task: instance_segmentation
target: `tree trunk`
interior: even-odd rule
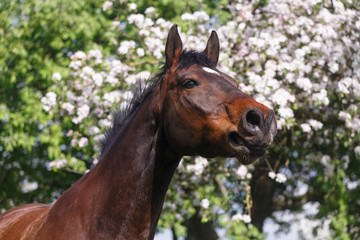
[[[252,180],[250,184],[251,188],[251,192],[253,204],[251,211],[251,215],[252,223],[260,231],[262,231],[264,222],[265,219],[272,214],[273,208],[273,198],[275,190],[275,181],[268,177],[268,170],[263,170],[265,169],[258,164],[253,174]]]
[[[171,228],[172,236],[172,240],[178,240],[175,229],[174,228],[174,227]]]
[[[185,225],[187,229],[187,236],[184,240],[217,240],[219,239],[214,229],[214,225],[212,221],[209,221],[205,223],[202,222],[200,217],[198,211],[196,211],[196,214],[190,218],[190,219],[185,222]]]

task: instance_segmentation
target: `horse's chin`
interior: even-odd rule
[[[237,158],[240,163],[244,165],[248,165],[254,162],[260,158],[265,155],[266,151],[264,148],[248,148],[248,147],[243,145],[239,145],[233,146],[230,144],[231,147],[234,152],[232,154],[233,157]]]
[[[261,157],[262,156],[254,156],[250,154],[246,154],[242,153],[239,152],[239,153],[234,154],[234,156],[240,163],[244,165],[248,165],[253,163]]]
[[[238,159],[240,163],[246,165],[250,164],[254,162],[260,158],[265,155],[266,151],[265,148],[253,146],[250,146],[239,134],[233,132],[228,135],[228,142],[232,152],[232,156]]]

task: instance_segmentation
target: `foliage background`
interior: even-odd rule
[[[265,219],[271,218],[279,224],[280,230],[285,231],[289,226],[276,213],[285,211],[295,213],[302,212],[312,202],[316,212],[295,215],[293,221],[298,227],[300,239],[355,239],[359,237],[360,149],[360,40],[360,5],[358,1],[286,1],[220,1],[124,1],[66,0],[24,1],[2,0],[0,6],[0,210],[4,211],[16,205],[33,202],[51,203],[87,170],[96,164],[99,148],[98,142],[104,132],[111,124],[111,110],[127,103],[137,82],[144,81],[158,69],[163,59],[164,45],[168,30],[173,22],[181,26],[181,36],[187,49],[197,49],[205,44],[211,29],[217,29],[221,43],[219,69],[239,80],[242,90],[251,94],[259,101],[276,110],[280,131],[276,142],[269,151],[267,159],[250,166],[240,166],[233,159],[184,158],[178,169],[167,197],[159,227],[172,229],[174,236],[189,239],[243,238],[260,239],[266,237],[261,233]]]

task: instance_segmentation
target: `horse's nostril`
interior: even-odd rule
[[[251,124],[252,125],[260,127],[262,117],[261,119],[261,117],[258,112],[254,111],[255,110],[250,110],[246,115],[246,119],[247,123]]]

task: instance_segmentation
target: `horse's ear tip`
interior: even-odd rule
[[[216,31],[214,30],[212,30],[210,37],[218,37],[218,35]]]
[[[169,29],[172,30],[177,30],[178,25],[177,24],[173,24],[171,28]]]

